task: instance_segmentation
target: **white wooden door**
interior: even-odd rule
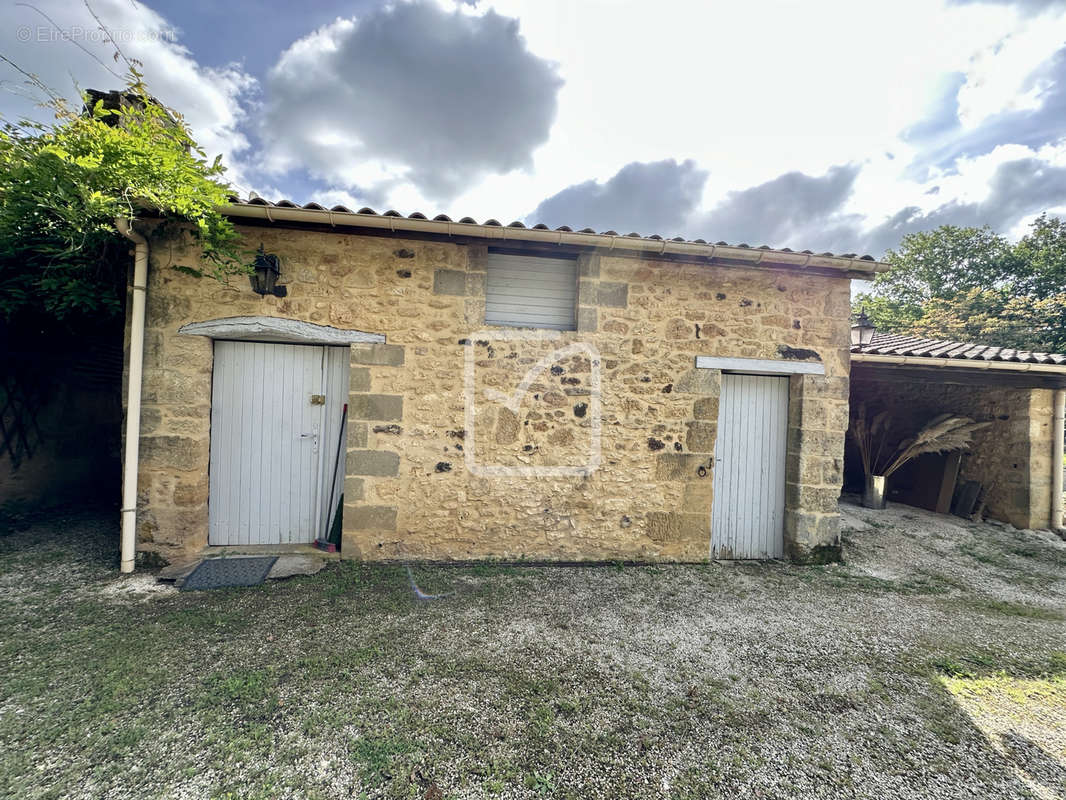
[[[781,377],[722,373],[714,470],[714,489],[711,528],[711,559],[763,559],[783,557],[783,531],[787,418],[788,410],[788,377]]]
[[[327,508],[339,441],[343,434],[342,410],[348,394],[349,348],[246,342],[216,341],[214,348],[209,509],[209,545],[246,545],[307,543],[322,535],[330,517]]]

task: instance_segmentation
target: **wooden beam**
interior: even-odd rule
[[[935,507],[935,513],[945,514],[949,513],[961,463],[962,451],[956,450],[947,454],[941,485]]]
[[[964,367],[924,367],[904,365],[853,363],[851,367],[851,377],[853,381],[914,381],[946,384],[1015,388],[1066,388],[1066,375],[1019,371],[973,369]]]

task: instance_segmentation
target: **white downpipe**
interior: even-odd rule
[[[1054,393],[1052,435],[1053,439],[1052,456],[1052,471],[1051,528],[1056,531],[1063,528],[1063,471],[1064,443],[1064,420],[1066,420],[1066,389],[1056,389]]]
[[[115,226],[121,234],[135,243],[134,272],[132,286],[131,327],[129,356],[123,480],[121,513],[120,568],[123,573],[133,572],[135,563],[136,519],[138,483],[139,449],[144,344],[146,289],[148,263],[148,242],[142,235],[136,232],[125,218],[116,217]]]

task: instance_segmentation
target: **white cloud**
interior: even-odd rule
[[[827,0],[814,4],[769,0],[745,4],[666,0],[653,8],[633,0],[484,0],[475,7],[441,0],[399,0],[354,19],[338,19],[291,42],[261,85],[240,66],[206,69],[178,42],[166,40],[167,19],[130,0],[93,2],[107,24],[124,35],[123,50],[143,62],[153,92],[184,112],[204,147],[236,165],[241,190],[306,201],[509,220],[526,218],[540,204],[566,224],[754,240],[801,248],[859,249],[909,225],[942,220],[990,220],[1016,231],[1037,211],[1019,189],[1029,179],[1041,203],[1058,203],[1054,183],[1066,158],[1066,13],[1064,0],[904,0],[882,5]],[[64,89],[74,73],[83,87],[112,88],[118,79],[68,41],[16,43],[9,38],[0,51]],[[38,6],[64,28],[96,26],[81,5],[45,0]],[[0,9],[0,21],[8,32],[45,23],[29,8]],[[831,190],[824,208],[808,209],[803,198]],[[84,42],[110,68],[107,46]],[[645,186],[641,197],[628,197],[631,178]],[[9,93],[0,104],[8,112],[21,102]],[[800,205],[776,195],[792,191]]]
[[[155,97],[181,112],[210,158],[219,153],[231,170],[227,177],[239,185],[243,180],[240,158],[250,145],[241,128],[246,119],[242,100],[254,94],[258,83],[236,63],[218,69],[200,66],[179,42],[169,21],[146,6],[125,0],[93,0],[92,8],[114,36],[125,56],[142,63],[146,81]],[[113,89],[122,87],[125,65],[112,59],[114,48],[107,43],[96,22],[83,4],[66,0],[40,0],[31,7],[17,3],[0,7],[0,29],[8,34],[1,51],[24,70],[36,74],[47,85],[74,100],[80,88]],[[31,115],[41,117],[42,111],[14,92],[0,94],[0,111],[7,116]],[[22,79],[12,70],[3,77],[18,85]]]
[[[290,45],[270,72],[261,136],[267,149],[262,166],[276,174],[302,168],[324,180],[373,193],[388,188],[391,197],[406,183],[418,190],[407,194],[445,200],[489,174],[531,168],[533,150],[547,140],[560,83],[552,65],[527,50],[515,21],[492,12],[473,14],[470,9],[447,11],[429,1],[417,0],[384,7],[356,19],[339,19]]]

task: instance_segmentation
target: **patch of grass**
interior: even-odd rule
[[[43,544],[16,536],[0,538],[0,577],[22,573],[10,611],[0,618],[0,798],[136,796],[439,798],[459,795],[641,798],[660,791],[674,797],[741,796],[773,772],[777,795],[818,796],[830,788],[860,796],[871,771],[902,775],[919,763],[974,794],[980,778],[1004,779],[994,753],[976,740],[940,680],[978,680],[1002,670],[1012,676],[1066,675],[1066,657],[1053,625],[1023,625],[1003,608],[980,619],[959,599],[926,600],[959,587],[926,563],[915,565],[916,580],[869,578],[848,567],[768,565],[556,568],[496,565],[415,568],[416,580],[426,592],[458,591],[444,602],[415,602],[403,566],[334,562],[317,574],[246,590],[155,596],[137,604],[98,592],[115,578],[113,529],[105,547],[68,537]],[[896,624],[875,629],[882,613],[900,614]],[[827,744],[836,730],[850,737]],[[989,772],[972,772],[979,757]]]
[[[266,670],[237,668],[232,670],[215,671],[204,680],[204,693],[200,696],[198,705],[202,708],[214,710],[232,710],[238,712],[243,719],[250,721],[262,721],[271,719],[278,709],[279,699],[273,676]]]
[[[373,787],[380,787],[398,772],[405,756],[415,753],[418,747],[417,743],[405,738],[393,736],[372,736],[363,738],[357,738],[352,741],[349,752],[352,759],[358,766],[364,782]]]
[[[524,779],[524,785],[536,795],[541,796],[550,796],[554,794],[556,790],[555,776],[550,772],[543,772],[535,771],[526,775]]]
[[[1047,621],[1060,621],[1066,619],[1066,614],[1059,610],[1026,604],[987,598],[967,598],[962,601],[965,606],[975,611],[1000,615]]]
[[[1006,566],[1002,553],[993,553],[984,547],[980,547],[974,542],[967,542],[959,545],[957,549],[962,554],[982,564],[994,566]]]

